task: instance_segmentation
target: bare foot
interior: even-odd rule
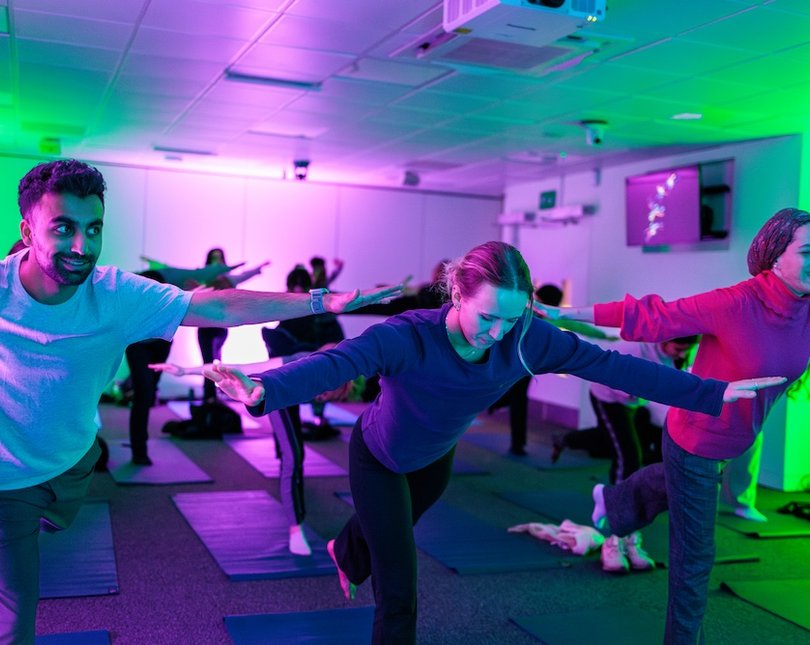
[[[606,509],[604,499],[604,484],[596,484],[593,489],[592,496],[594,504],[594,508],[592,514],[592,521],[594,526],[599,529],[603,529],[607,526]]]
[[[346,599],[349,600],[354,600],[356,593],[356,585],[351,582],[346,574],[341,569],[337,562],[334,550],[334,540],[330,540],[327,544],[327,550],[336,567],[339,578],[340,585]]]

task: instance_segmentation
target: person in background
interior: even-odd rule
[[[310,264],[312,268],[311,279],[311,287],[315,292],[326,293],[342,272],[344,267],[344,260],[334,259],[335,269],[331,274],[327,274],[325,259],[315,256],[310,259]],[[345,335],[337,317],[329,313],[325,313],[315,317],[312,322],[314,327],[318,346],[329,343],[335,343],[344,339]]]
[[[609,473],[609,482],[613,484],[623,481],[643,466],[644,460],[643,438],[651,425],[644,400],[625,392],[593,382],[590,386],[590,399],[597,417],[598,429],[610,438],[612,462]],[[655,568],[655,563],[643,549],[640,530],[625,536],[609,535],[602,546],[601,559],[603,570],[614,573],[622,573],[630,570],[649,570]],[[611,345],[611,349],[676,369],[687,368],[687,358],[699,341],[699,336],[687,336],[657,343],[644,343],[619,341]]]
[[[198,342],[203,362],[210,363],[221,360],[223,347],[228,335],[227,329],[220,327],[200,327],[197,332]],[[247,280],[260,274],[262,269],[270,263],[266,261],[254,268],[245,271],[235,276],[229,271],[224,271],[204,283],[207,287],[217,290],[234,288]],[[205,267],[227,267],[223,249],[217,247],[209,250],[206,256]],[[213,403],[216,399],[216,391],[210,382],[205,381],[203,389],[203,399],[205,403]]]
[[[496,409],[508,406],[509,410],[510,436],[510,444],[509,453],[516,456],[527,456],[526,446],[528,435],[528,390],[531,383],[531,377],[527,376],[519,381],[500,399],[487,410],[490,414]],[[558,286],[549,283],[542,285],[535,290],[534,297],[537,302],[557,306],[562,302],[563,292]],[[591,325],[575,322],[568,327],[564,328],[586,338],[608,339],[608,335]]]
[[[667,414],[663,445],[663,463],[647,466],[613,487],[594,487],[594,522],[608,525],[613,533],[625,536],[643,527],[668,508],[670,521],[669,593],[665,639],[666,643],[704,643],[703,622],[706,607],[708,583],[715,555],[715,526],[722,471],[727,461],[744,453],[752,445],[771,409],[790,384],[800,379],[810,360],[810,213],[786,207],[769,218],[755,236],[748,250],[747,265],[752,278],[734,285],[667,302],[655,295],[587,307],[559,309],[545,308],[545,314],[556,319],[577,319],[620,328],[623,339],[654,342],[691,334],[702,335],[692,371],[698,376],[740,380],[759,374],[786,376],[784,384],[768,389],[755,399],[725,408],[718,419],[674,408]]]
[[[449,481],[456,443],[478,414],[502,396],[516,381],[531,373],[568,373],[626,390],[642,397],[718,415],[725,401],[753,395],[751,382],[729,383],[708,380],[591,345],[533,316],[531,307],[533,288],[528,268],[517,248],[502,242],[486,242],[446,267],[446,289],[451,302],[438,309],[409,311],[372,326],[357,337],[252,378],[219,365],[206,372],[224,393],[244,403],[255,416],[302,401],[360,375],[381,374],[381,393],[361,415],[350,438],[349,473],[355,513],[327,548],[337,567],[340,584],[347,599],[354,597],[355,586],[372,576],[375,596],[374,643],[415,643],[416,634],[417,569],[413,527],[442,494]]]
[[[179,326],[235,326],[303,316],[313,313],[313,300],[306,294],[279,294],[232,290],[192,293],[108,266],[97,266],[103,240],[105,183],[101,172],[83,162],[71,159],[38,164],[21,179],[18,189],[21,239],[27,248],[0,261],[0,361],[5,375],[0,400],[0,547],[0,643],[34,643],[39,588],[39,532],[68,528],[78,512],[100,453],[94,419],[100,395],[117,370],[127,346],[149,338],[171,339]],[[318,309],[337,313],[398,295],[401,286],[325,296]]]

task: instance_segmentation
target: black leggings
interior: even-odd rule
[[[198,342],[202,357],[203,363],[211,363],[215,360],[221,360],[222,354],[222,349],[228,335],[228,330],[224,328],[210,327],[212,328],[198,328]],[[203,379],[203,400],[211,400],[216,398],[216,386],[214,382],[208,379]]]
[[[417,558],[413,527],[422,515],[440,498],[450,479],[455,448],[436,461],[419,470],[404,474],[392,471],[379,462],[367,448],[360,427],[362,416],[353,429],[350,444],[350,483],[356,511],[335,540],[335,554],[340,567],[354,584],[360,584],[371,575],[376,604],[372,643],[416,643]]]
[[[291,408],[276,410],[269,413],[269,420],[274,432],[277,453],[280,460],[280,496],[285,515],[290,526],[301,524],[305,517],[303,466],[304,457],[298,408],[297,404]]]
[[[150,408],[154,406],[158,382],[162,373],[152,370],[147,366],[151,363],[164,363],[168,357],[171,347],[171,341],[157,339],[138,342],[126,347],[126,357],[132,378],[133,396],[129,426],[130,444],[134,456],[143,456],[147,455],[148,424],[150,412]]]

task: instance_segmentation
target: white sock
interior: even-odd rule
[[[289,548],[290,552],[296,555],[310,556],[312,552],[301,525],[292,525],[289,530]]]
[[[595,527],[600,529],[604,529],[607,523],[605,502],[604,501],[604,484],[596,484],[593,489],[592,496],[594,504],[594,508],[592,514],[592,521]]]

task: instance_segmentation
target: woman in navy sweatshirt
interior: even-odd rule
[[[328,544],[346,598],[354,597],[355,586],[373,575],[376,606],[373,643],[415,643],[416,635],[417,568],[413,526],[442,494],[449,480],[456,442],[473,420],[527,374],[568,373],[652,400],[718,416],[724,402],[755,396],[752,381],[728,383],[688,374],[594,346],[531,315],[533,285],[528,267],[517,249],[503,242],[486,242],[447,266],[445,283],[450,302],[440,309],[408,311],[369,328],[360,336],[251,379],[235,369],[218,366],[206,373],[225,393],[247,404],[255,416],[312,398],[359,375],[380,375],[381,392],[356,423],[350,442],[350,483],[356,511],[336,539]]]

